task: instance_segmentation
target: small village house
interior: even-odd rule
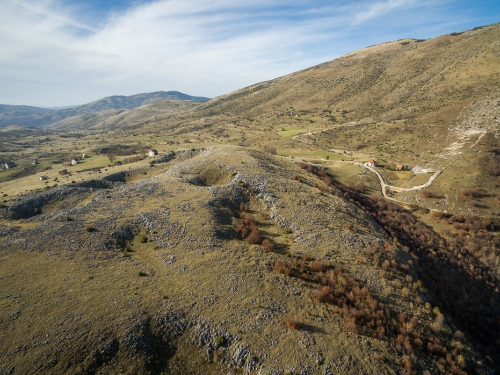
[[[148,151],[148,155],[151,157],[158,155],[158,151],[155,149],[151,149]]]
[[[13,162],[7,162],[2,165],[4,167],[2,168],[9,169],[16,167],[16,164]]]
[[[400,171],[404,169],[404,166],[401,164],[396,164],[395,166],[395,170]]]
[[[376,161],[373,159],[369,159],[365,164],[366,166],[375,167],[376,165]]]

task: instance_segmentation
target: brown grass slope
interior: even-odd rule
[[[175,160],[136,170],[129,170],[103,180],[62,186],[29,196],[0,210],[0,365],[1,373],[51,373],[154,374],[225,373],[230,369],[238,373],[374,373],[385,374],[419,372],[483,373],[487,369],[461,332],[434,305],[413,268],[410,254],[391,239],[369,215],[336,193],[323,192],[321,182],[291,161],[243,148],[226,146],[177,152]],[[245,228],[256,232],[252,239],[241,232]]]
[[[118,129],[124,129],[140,127],[147,123],[154,122],[168,116],[175,116],[186,111],[197,107],[199,103],[195,101],[181,100],[160,100],[132,109],[105,110],[96,113],[78,114],[52,123],[44,128],[51,130],[94,130],[105,129],[109,130]]]
[[[361,162],[373,157],[390,168],[398,164],[430,171],[442,171],[431,190],[438,199],[422,200],[421,191],[392,191],[400,201],[452,212],[495,215],[498,197],[500,163],[494,151],[500,147],[500,43],[500,23],[426,40],[404,39],[377,45],[353,52],[332,61],[276,79],[256,84],[214,99],[174,120],[172,119],[159,123],[159,128],[179,139],[189,139],[198,144],[209,141],[253,146],[271,145],[286,155],[306,155],[307,151],[358,152],[353,157]],[[428,181],[430,175],[414,173],[401,177],[390,173],[383,176],[389,184],[404,187],[412,187]],[[460,192],[466,189],[476,189],[483,198],[465,200]],[[299,140],[286,136],[284,130],[303,134]]]
[[[416,123],[441,122],[451,125],[463,107],[475,98],[486,96],[498,87],[500,82],[499,51],[500,24],[496,24],[463,32],[458,35],[446,35],[424,41],[411,39],[383,43],[350,53],[332,61],[276,79],[258,84],[217,98],[206,103],[201,107],[219,113],[258,115],[293,108],[297,111],[323,109],[349,111],[348,120],[372,120],[376,117],[397,117],[407,115],[415,116]]]

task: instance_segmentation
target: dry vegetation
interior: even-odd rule
[[[319,66],[227,94],[206,103],[159,102],[133,110],[103,113],[64,120],[48,129],[0,128],[0,162],[14,161],[18,166],[0,173],[0,373],[169,373],[173,374],[270,373],[486,374],[499,369],[500,338],[500,223],[498,218],[500,175],[500,66],[498,62],[500,25],[493,25],[424,41],[409,39],[368,47]],[[375,174],[357,164],[373,158],[389,189],[389,201],[380,197],[380,184]],[[424,184],[437,169],[442,172],[430,187],[414,190],[397,190]],[[63,162],[85,153],[91,157],[74,166],[62,166]],[[149,159],[145,154],[150,146],[159,150],[161,155]]]
[[[420,283],[415,283],[412,277],[406,278],[402,285],[410,293],[415,287],[430,294],[442,310],[448,314],[453,322],[486,356],[492,365],[499,363],[500,343],[500,325],[498,319],[500,308],[499,279],[498,266],[500,251],[500,242],[497,234],[500,229],[500,222],[471,217],[466,218],[458,216],[450,217],[449,222],[460,225],[455,228],[472,233],[470,240],[461,234],[452,236],[448,231],[448,238],[442,237],[419,221],[408,211],[398,205],[380,198],[367,198],[354,190],[334,181],[332,176],[322,169],[302,163],[301,167],[315,174],[323,180],[325,184],[341,190],[344,197],[348,198],[376,219],[393,238],[395,243],[402,245],[412,257],[409,264],[415,264]],[[409,265],[399,265],[387,252],[392,246],[387,244],[387,249],[367,248],[366,253],[383,268],[381,276],[385,277],[390,266],[408,272]],[[478,258],[486,258],[492,268],[480,262]],[[452,356],[447,358],[450,366],[454,367],[454,361]],[[442,320],[436,321],[435,328],[442,326]],[[418,342],[422,343],[422,337],[418,336]],[[439,218],[441,214],[435,213],[435,217]],[[447,368],[451,372],[459,371]]]

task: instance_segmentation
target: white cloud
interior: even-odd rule
[[[352,24],[356,25],[361,23],[370,19],[377,18],[386,14],[396,9],[410,6],[414,4],[416,0],[385,0],[387,1],[373,2],[366,6],[366,9],[356,14],[352,22]]]
[[[68,0],[0,0],[0,103],[43,105],[62,105],[82,103],[113,94],[129,94],[158,90],[178,90],[192,95],[215,96],[264,80],[269,79],[323,62],[349,51],[382,41],[398,32],[399,28],[415,18],[414,14],[406,15],[381,31],[364,29],[364,24],[397,11],[422,8],[415,0],[391,0],[376,2],[357,1],[334,5],[328,0],[317,0],[313,6],[301,0],[245,0],[234,2],[227,0],[158,0],[111,13],[103,11],[95,19],[85,4],[77,1],[68,5]]]
[[[191,94],[214,96],[260,80],[269,79],[314,63],[314,59],[305,58],[301,61],[291,61],[289,57],[313,36],[303,34],[305,26],[299,21],[286,25],[281,19],[272,20],[272,10],[264,7],[262,11],[255,13],[255,7],[263,6],[264,2],[251,1],[234,4],[219,0],[214,2],[169,0],[151,3],[132,8],[122,14],[114,14],[97,29],[93,26],[83,24],[60,12],[55,1],[40,1],[32,5],[8,1],[0,4],[0,34],[6,36],[2,43],[9,46],[0,52],[0,63],[11,70],[10,75],[24,75],[20,80],[27,82],[40,80],[42,75],[50,80],[52,84],[63,87],[65,81],[70,81],[74,91],[81,86],[93,86],[109,89],[110,94],[116,91],[135,93],[140,85],[146,90],[183,90]]]

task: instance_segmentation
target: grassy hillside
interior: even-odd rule
[[[392,241],[380,225],[340,194],[316,188],[320,181],[293,162],[233,146],[179,151],[171,161],[114,172],[97,180],[54,187],[41,194],[29,196],[1,210],[2,302],[0,321],[10,329],[0,331],[3,344],[0,354],[5,369],[18,372],[115,373],[220,373],[220,366],[275,373],[294,371],[358,373],[393,373],[395,369],[438,370],[481,373],[487,368],[469,344],[474,337],[437,308],[440,303],[418,275],[410,253]]]
[[[0,171],[0,342],[0,373],[205,374],[235,373],[288,374],[370,373],[385,374],[490,374],[500,364],[500,227],[498,207],[500,200],[500,23],[426,40],[403,39],[365,48],[319,66],[242,89],[205,102],[159,101],[132,109],[83,114],[57,122],[44,131],[14,126],[0,130],[0,162],[14,161],[18,167]],[[74,166],[62,165],[73,157],[87,156]],[[159,151],[159,156],[146,156],[150,147]],[[376,166],[364,165],[368,159],[375,159]]]
[[[187,117],[178,133],[187,133],[187,123],[192,126],[191,137],[201,139],[208,134],[213,141],[228,142],[244,145],[269,145],[276,148],[281,155],[308,156],[315,152],[324,159],[328,155],[363,162],[374,157],[388,172],[400,163],[413,171],[408,175],[384,175],[388,184],[397,187],[391,191],[395,198],[408,203],[425,205],[431,209],[468,212],[487,215],[494,213],[498,194],[500,164],[494,150],[500,146],[500,108],[498,101],[500,82],[499,46],[500,25],[496,24],[426,40],[404,39],[372,46],[306,70],[249,87],[214,99],[194,110],[195,119]],[[442,172],[432,192],[441,199],[430,201],[421,198],[421,190],[405,191],[396,188],[408,188],[424,184],[436,170]],[[464,200],[461,192],[466,189],[477,189],[479,201]],[[163,126],[172,133],[171,124],[167,120]]]
[[[120,129],[124,130],[141,128],[150,123],[154,123],[168,117],[177,115],[193,108],[197,107],[199,103],[195,101],[171,100],[162,100],[143,105],[139,108],[133,109],[107,110],[95,113],[72,116],[68,118],[55,122],[50,125],[45,127],[45,129],[56,130],[97,130],[101,129],[108,130]]]

